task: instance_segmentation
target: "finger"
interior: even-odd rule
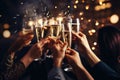
[[[40,39],[39,45],[43,46],[42,47],[46,44],[49,43],[49,40],[42,39],[41,41]]]
[[[70,55],[74,55],[76,53],[75,50],[74,50],[70,48],[69,47],[66,51],[66,53]]]
[[[56,43],[57,44],[64,45],[64,44],[61,40],[57,40]]]
[[[68,54],[65,54],[65,58],[68,60],[72,58],[72,56]]]
[[[25,43],[25,46],[29,45],[31,42],[32,41],[29,41]]]
[[[63,48],[64,51],[66,51],[68,44],[66,43],[64,43]]]
[[[82,36],[86,35],[84,33],[80,32],[79,31],[78,35]]]
[[[51,37],[46,38],[49,40],[51,44],[54,44],[56,41],[56,39]]]
[[[76,34],[73,30],[72,33],[73,37],[75,37],[79,38],[80,37],[77,32]]]

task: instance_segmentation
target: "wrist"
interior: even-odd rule
[[[62,60],[55,59],[53,65],[55,67],[61,67],[62,63]]]
[[[86,56],[91,66],[92,67],[101,61],[92,50],[91,50],[87,52]]]
[[[28,53],[21,59],[21,62],[23,62],[25,66],[26,67],[27,67],[32,63],[34,59],[29,56]]]

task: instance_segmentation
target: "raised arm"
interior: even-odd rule
[[[78,80],[95,80],[93,78],[83,65],[79,56],[79,53],[74,50],[69,48],[66,52],[66,57],[68,62],[72,67]]]

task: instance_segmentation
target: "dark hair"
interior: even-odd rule
[[[117,64],[118,62],[118,56],[120,56],[120,30],[115,27],[111,26],[105,26],[107,27],[103,27],[98,30],[98,44],[100,52],[100,56],[102,60],[108,64],[108,65],[112,67],[113,66]]]

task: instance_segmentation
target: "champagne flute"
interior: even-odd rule
[[[69,23],[64,24],[66,25],[62,24],[62,41],[64,42],[68,42],[68,47],[71,47],[72,45],[72,31],[71,33],[72,29],[72,23],[68,22]],[[64,71],[71,71],[72,69],[72,67],[65,61],[67,60],[64,60],[63,65]]]
[[[79,33],[80,29],[80,22],[79,18],[77,18],[73,20],[72,25],[72,30],[77,33]],[[72,49],[73,47],[76,51],[78,47],[77,46],[77,45],[72,44]]]
[[[68,41],[69,47],[75,47],[73,48],[77,50],[77,46],[73,44],[72,43],[72,33],[71,32],[72,30],[78,33],[80,30],[80,23],[79,18],[74,19],[76,20],[71,19],[73,20],[69,20],[69,22],[67,24],[69,30],[66,30],[63,25],[63,29],[64,37],[65,39],[63,40],[67,41]],[[72,71],[72,69],[71,65],[64,63],[64,71]],[[65,36],[68,35],[68,37]],[[64,31],[64,29],[65,29],[65,30]],[[67,34],[66,35],[66,33],[67,33]],[[67,39],[68,39],[69,40],[67,40]]]

